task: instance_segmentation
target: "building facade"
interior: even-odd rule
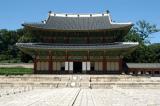
[[[111,18],[109,13],[95,14],[58,14],[50,12],[49,13],[48,19],[40,23],[24,23],[23,25],[25,29],[30,31],[37,39],[37,42],[19,43],[16,44],[22,51],[30,55],[34,58],[34,73],[37,74],[56,74],[54,73],[63,74],[67,73],[72,74],[102,74],[119,74],[123,72],[123,56],[130,53],[138,46],[138,42],[123,42],[123,38],[129,31],[133,24],[129,22],[130,23],[120,23],[112,22]]]

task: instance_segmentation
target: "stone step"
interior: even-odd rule
[[[26,75],[24,76],[0,76],[0,87],[21,87],[30,86],[40,88],[62,88],[67,87],[72,88],[76,87],[83,88],[111,88],[115,87],[126,88],[138,87],[140,88],[147,87],[160,88],[160,78],[154,77],[139,77],[129,76],[123,75],[125,76],[119,75],[120,76],[100,75],[55,75],[51,76],[47,75],[39,75],[41,76],[35,75]]]

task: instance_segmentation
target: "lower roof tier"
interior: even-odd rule
[[[21,48],[27,48],[38,49],[57,50],[93,50],[97,49],[95,50],[111,49],[117,49],[130,48],[135,47],[139,45],[140,44],[136,42],[132,43],[134,42],[118,42],[114,43],[100,44],[62,44],[46,43],[17,43],[16,45]]]
[[[16,44],[18,47],[19,48],[24,52],[30,55],[35,55],[35,53],[40,52],[46,52],[47,55],[48,52],[47,51],[55,52],[56,51],[104,51],[109,54],[111,55],[113,54],[120,55],[124,55],[129,53],[134,50],[134,49],[138,47],[139,43],[135,42],[134,43],[132,42],[116,42],[118,43],[102,44],[57,44],[41,43],[18,43]]]

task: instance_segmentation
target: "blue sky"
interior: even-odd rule
[[[126,22],[130,21],[134,23],[138,21],[139,20],[143,20],[143,19],[151,23],[156,24],[159,29],[160,27],[160,0],[0,0],[0,29],[8,29],[12,30],[13,29],[17,29],[23,27],[20,25],[24,22],[39,22],[47,18],[48,14],[48,11],[54,11],[60,13],[94,13],[96,12],[101,13],[107,10],[109,10],[111,14],[113,20],[117,21],[118,22]],[[160,33],[156,33],[156,34],[150,36],[149,41],[150,39],[152,43],[160,43]]]

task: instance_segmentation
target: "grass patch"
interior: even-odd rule
[[[33,74],[33,69],[29,68],[23,68],[17,67],[15,68],[0,68],[0,75],[20,75],[29,74]]]

